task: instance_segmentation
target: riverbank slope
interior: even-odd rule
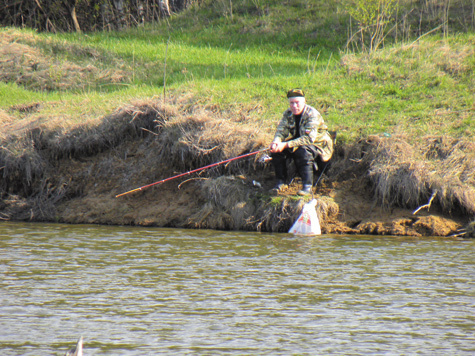
[[[403,42],[396,36],[375,51],[351,52],[341,48],[350,18],[333,7],[339,3],[312,2],[305,8],[292,1],[292,12],[284,11],[277,1],[264,12],[236,11],[232,17],[208,15],[213,5],[174,16],[169,22],[142,28],[91,34],[40,34],[32,31],[5,28],[0,30],[0,126],[0,219],[81,223],[143,225],[287,232],[305,201],[294,194],[299,186],[298,176],[282,195],[272,197],[268,191],[273,184],[273,174],[269,164],[261,164],[257,155],[116,199],[117,194],[187,171],[266,147],[286,106],[285,93],[289,87],[304,87],[308,102],[322,113],[330,129],[338,132],[334,161],[316,187],[317,207],[324,233],[460,236],[473,235],[475,208],[474,154],[475,119],[474,92],[475,42],[468,18],[415,35],[406,21]],[[463,15],[464,1],[456,1],[449,9]],[[287,20],[295,24],[289,32],[279,31]],[[422,8],[417,20],[434,11]],[[459,26],[466,32],[448,32]],[[310,13],[316,21],[306,21]],[[429,27],[436,18],[423,24]]]
[[[38,121],[25,123],[3,120],[9,134],[3,141],[3,188],[0,209],[1,218],[6,220],[51,221],[70,223],[133,225],[284,232],[288,230],[308,198],[303,199],[295,195],[300,186],[299,177],[280,196],[272,196],[269,191],[274,182],[272,169],[268,163],[262,163],[259,154],[117,198],[118,194],[203,166],[266,147],[271,135],[231,117],[222,117],[203,108],[186,109],[177,102],[164,105],[157,100],[132,103],[92,125],[80,125],[66,132]],[[338,144],[333,163],[316,187],[317,209],[324,233],[369,234],[418,236],[446,236],[463,233],[475,210],[473,186],[461,184],[461,178],[469,179],[473,171],[475,146],[473,142],[441,137],[427,137],[418,145],[409,145],[402,136],[367,136],[351,144]]]

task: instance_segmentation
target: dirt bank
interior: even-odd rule
[[[0,164],[2,176],[0,183],[0,218],[4,220],[45,221],[76,223],[109,224],[283,232],[289,229],[306,200],[294,195],[300,185],[298,176],[283,194],[276,197],[268,193],[274,182],[270,164],[260,163],[258,155],[243,159],[149,188],[143,191],[116,198],[117,194],[190,170],[266,147],[274,128],[256,128],[241,115],[217,113],[206,108],[175,103],[165,106],[157,102],[142,102],[129,105],[93,125],[59,126],[40,120],[24,124],[11,119],[5,111],[0,116],[5,129],[1,136]],[[417,146],[411,146],[403,138],[371,136],[351,144],[338,144],[333,164],[316,187],[317,209],[324,233],[432,236],[468,235],[475,211],[474,144],[440,137],[427,137]]]

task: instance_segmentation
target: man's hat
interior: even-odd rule
[[[304,93],[302,89],[292,89],[287,92],[287,98],[296,97],[305,97]]]

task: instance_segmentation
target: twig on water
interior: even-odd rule
[[[449,237],[458,237],[463,236],[468,234],[468,232],[466,230],[462,229],[458,230],[457,229],[456,233],[453,234],[448,236]]]

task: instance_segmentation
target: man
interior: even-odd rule
[[[277,183],[273,191],[278,192],[286,187],[287,175],[286,161],[289,157],[294,160],[298,172],[302,180],[302,189],[297,193],[303,196],[311,194],[313,183],[313,165],[316,159],[320,159],[323,162],[328,162],[333,154],[333,142],[321,115],[316,109],[306,104],[305,96],[303,90],[299,89],[292,89],[287,94],[289,105],[278,125],[273,141],[270,146],[270,151],[277,181]]]

